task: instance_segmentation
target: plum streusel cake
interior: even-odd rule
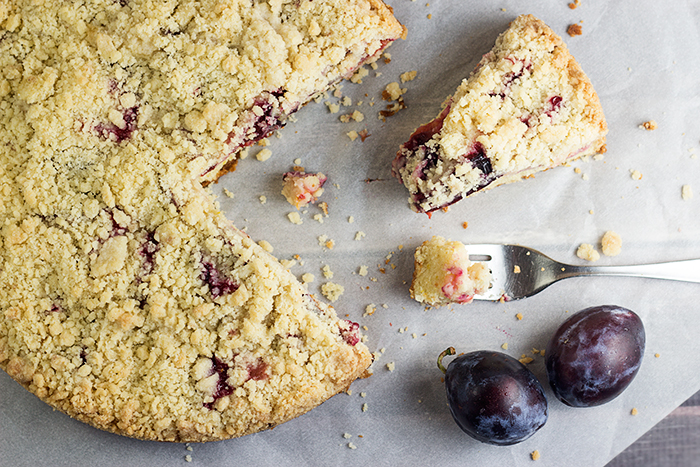
[[[13,0],[0,3],[0,280],[0,368],[53,407],[104,430],[138,438],[171,441],[204,441],[235,437],[265,429],[302,414],[342,390],[364,373],[372,359],[355,324],[338,318],[332,308],[317,302],[281,264],[221,216],[199,182],[213,179],[238,150],[285,124],[283,119],[314,95],[374,58],[404,30],[380,0],[173,1],[105,0],[42,2]]]
[[[472,263],[465,245],[458,241],[450,241],[440,236],[434,236],[417,247],[414,257],[414,272],[410,292],[412,298],[422,303],[433,306],[440,306],[452,303],[458,303],[462,304],[472,302],[474,295],[483,293],[488,290],[491,280],[491,274],[487,266],[483,263],[478,262]]]
[[[393,163],[393,173],[410,191],[409,203],[414,211],[429,213],[452,204],[473,193],[517,180],[577,158],[603,151],[607,127],[599,99],[590,82],[561,39],[541,21],[531,15],[523,15],[514,20],[506,31],[499,36],[493,49],[485,55],[470,76],[462,82],[454,95],[447,99],[443,111],[432,121],[419,127],[401,147]]]

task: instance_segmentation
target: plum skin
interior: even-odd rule
[[[620,394],[627,388],[638,372],[643,358],[645,345],[645,331],[640,317],[632,311],[612,304],[587,308],[576,313],[570,317],[559,327],[550,340],[545,352],[546,367],[550,385],[556,397],[565,404],[574,407],[593,407],[609,402]]]
[[[485,443],[504,446],[519,443],[529,438],[547,422],[547,398],[541,385],[535,376],[521,362],[501,352],[489,351],[477,351],[458,356],[449,365],[445,374],[445,386],[450,410],[455,421],[462,430],[475,439]]]

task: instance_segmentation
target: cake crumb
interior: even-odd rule
[[[584,243],[579,246],[576,253],[576,256],[582,259],[594,262],[600,259],[600,255],[591,244]]]
[[[388,370],[393,372],[395,369],[395,362],[390,362],[386,364],[386,366]]]
[[[540,459],[540,454],[538,450],[534,450],[530,455],[531,459],[534,461]]]
[[[616,232],[612,231],[606,231],[601,240],[601,245],[603,254],[607,256],[617,256],[621,252],[621,248],[622,242],[621,238]]]
[[[352,450],[357,449],[357,447],[354,443],[350,442],[349,442],[347,446],[349,447],[347,448],[354,449]]]
[[[272,153],[269,149],[265,148],[260,151],[256,154],[256,159],[259,161],[265,161],[269,159],[272,155]]]
[[[369,74],[369,70],[363,66],[362,65],[355,73],[351,78],[350,81],[355,84],[362,84],[362,79],[368,75]]]
[[[638,415],[638,409],[636,408],[632,408],[630,412],[631,415],[634,416]]]
[[[225,188],[223,188],[223,193],[229,198],[233,199],[234,197],[234,193]]]
[[[400,75],[400,79],[402,83],[408,82],[413,80],[416,78],[417,74],[417,70],[413,70],[411,71],[405,72]]]
[[[351,141],[355,141],[359,136],[357,132],[354,130],[351,131],[345,134],[350,138]]]
[[[367,129],[362,129],[358,134],[361,140],[361,142],[364,142],[370,135]]]
[[[188,462],[192,462],[192,456],[188,454],[184,456],[185,461]]]
[[[344,292],[344,287],[339,284],[331,282],[325,282],[321,287],[321,292],[329,301],[333,302],[337,301]]]
[[[363,239],[366,235],[363,231],[357,231],[355,235],[354,240],[358,241]]]
[[[580,24],[571,24],[567,29],[567,34],[572,37],[582,35],[582,28]]]
[[[658,127],[657,122],[654,120],[650,120],[645,122],[640,126],[640,127],[648,131],[652,131],[657,129]]]
[[[641,180],[643,176],[642,173],[637,170],[633,169],[630,169],[631,178],[635,180]]]
[[[367,412],[368,408],[368,404],[367,403],[363,403],[362,408],[362,412]]]
[[[333,271],[331,270],[329,265],[324,265],[322,269],[323,274],[325,278],[330,279],[332,279],[334,275]]]
[[[526,356],[522,356],[519,360],[519,362],[523,364],[528,364],[535,360],[531,357]]]
[[[503,343],[501,346],[502,349],[504,350],[508,350],[508,343],[506,342],[507,343]]]
[[[362,265],[359,267],[358,274],[361,276],[366,276],[368,273],[368,267],[364,265]]]
[[[259,240],[258,243],[266,252],[271,253],[272,253],[274,249],[273,247],[268,241],[264,240]]]
[[[348,219],[348,223],[354,223],[354,216],[349,216]]]
[[[523,319],[523,315],[521,313],[517,313],[515,316],[519,321]]]
[[[346,439],[348,439],[352,437],[352,435],[348,433],[344,433],[343,436]]]
[[[465,229],[469,228],[468,227],[468,222],[464,221],[462,224],[462,228]]]
[[[309,273],[306,273],[301,276],[301,278],[303,283],[310,283],[314,281],[315,280],[315,276],[313,274]]]
[[[656,353],[654,354],[655,358],[659,358],[660,356],[660,354],[658,353]]]
[[[303,222],[299,213],[300,212],[291,212],[287,214],[287,216],[290,222],[297,225],[301,225]]]
[[[577,9],[576,8],[581,5],[580,4],[581,0],[574,0],[568,4],[568,7],[573,10],[573,9]]]
[[[365,314],[364,312],[363,317],[369,316],[374,314],[376,310],[376,306],[373,304],[368,304],[365,309]]]
[[[512,271],[516,274],[518,274],[522,271],[521,270],[520,266],[516,265],[514,265],[514,270]]]
[[[266,204],[267,199],[265,195],[261,195],[260,197],[259,195],[259,200],[261,204]]]
[[[693,194],[691,186],[687,184],[686,184],[682,186],[681,192],[681,196],[683,200],[687,201],[693,198]]]

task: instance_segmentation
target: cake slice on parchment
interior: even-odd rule
[[[561,39],[540,20],[531,15],[523,15],[514,20],[506,31],[499,36],[493,49],[484,56],[476,68],[445,103],[444,110],[432,121],[419,127],[401,147],[393,163],[393,173],[410,191],[409,204],[414,211],[428,213],[448,206],[476,192],[514,181],[583,156],[605,151],[606,122],[598,97],[590,82]]]
[[[468,252],[464,244],[458,241],[450,241],[440,236],[434,236],[417,247],[414,257],[414,272],[410,290],[411,297],[417,301],[432,306],[441,306],[453,303],[463,304],[471,302],[476,295],[486,292],[490,286],[491,278],[491,272],[484,263],[470,261]]]
[[[377,57],[388,44],[402,35],[404,30],[380,0],[292,0],[241,2],[224,0],[39,2],[15,0],[0,5],[0,288],[0,368],[51,406],[100,429],[142,439],[180,442],[218,440],[260,431],[296,417],[346,388],[365,372],[372,359],[355,323],[338,318],[332,308],[316,301],[287,269],[221,215],[200,182],[214,179],[239,150],[282,126],[287,116],[316,94]]]

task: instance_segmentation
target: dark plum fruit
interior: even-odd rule
[[[603,404],[613,399],[626,389],[638,372],[642,361],[645,345],[645,334],[642,322],[638,315],[625,308],[607,305],[588,308],[578,312],[567,319],[558,329],[549,342],[545,352],[547,373],[551,387],[556,397],[566,404],[573,407],[590,407]]]
[[[448,402],[453,418],[462,430],[477,440],[485,443],[497,445],[512,445],[525,440],[531,436],[546,423],[548,414],[547,400],[541,385],[533,373],[517,360],[500,352],[490,351],[478,351],[458,356],[445,369],[441,359],[446,355],[454,355],[454,348],[449,348],[439,356],[438,365],[445,374],[445,383]]]

